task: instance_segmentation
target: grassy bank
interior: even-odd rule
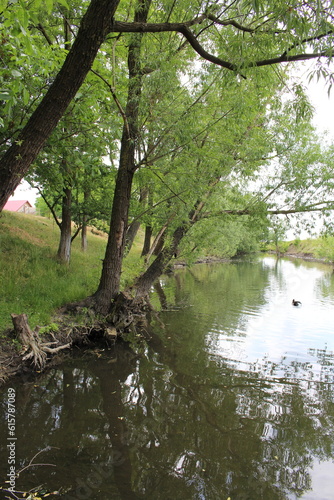
[[[311,258],[330,263],[334,262],[334,237],[329,236],[313,239],[309,239],[301,240],[297,239],[292,241],[283,241],[278,243],[277,245],[271,244],[266,247],[266,250],[280,252],[281,254],[290,255],[303,258]]]
[[[48,324],[54,311],[64,304],[82,299],[93,293],[98,286],[107,238],[101,235],[88,234],[88,249],[84,254],[80,248],[80,237],[75,238],[72,248],[71,264],[67,266],[56,260],[56,255],[59,239],[59,229],[52,220],[31,215],[13,213],[5,211],[0,216],[0,335],[8,328],[12,327],[10,314],[26,313],[29,317],[29,323],[31,327],[40,326]],[[123,287],[138,271],[138,253],[136,249],[127,258],[126,272],[122,275]]]
[[[11,314],[28,314],[30,325],[33,329],[36,325],[44,326],[50,323],[52,315],[56,309],[67,303],[77,301],[91,295],[98,286],[107,239],[105,235],[88,234],[88,250],[84,253],[80,250],[80,237],[73,241],[71,263],[67,266],[57,261],[56,256],[59,239],[59,230],[53,221],[46,218],[4,211],[0,216],[0,337],[6,329],[12,328]],[[279,243],[278,248],[280,252],[302,257],[312,257],[330,262],[334,262],[334,237],[322,238]],[[140,272],[140,254],[142,242],[140,237],[125,261],[121,287],[125,287]],[[276,246],[270,245],[266,250],[276,250]]]

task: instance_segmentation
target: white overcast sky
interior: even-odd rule
[[[307,84],[308,94],[315,109],[314,120],[314,125],[316,126],[320,133],[327,131],[334,142],[334,87],[328,96],[328,87],[323,79],[317,81],[315,77],[311,82]]]

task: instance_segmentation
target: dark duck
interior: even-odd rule
[[[300,306],[302,305],[300,301],[293,299],[292,301],[292,305],[295,306]]]

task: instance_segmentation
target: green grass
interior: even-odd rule
[[[311,256],[317,259],[322,259],[329,263],[334,261],[334,236],[327,236],[314,239],[309,239],[301,240],[297,239],[292,241],[284,241],[278,243],[278,248],[280,252],[285,253],[297,254]],[[272,250],[276,251],[276,246],[272,243],[265,248],[268,250]]]
[[[67,303],[79,300],[88,296],[95,292],[99,281],[107,238],[88,233],[88,248],[85,253],[80,250],[80,237],[76,238],[72,245],[71,260],[70,265],[65,265],[56,260],[56,255],[59,239],[59,230],[53,221],[41,217],[4,211],[0,216],[0,336],[7,329],[12,327],[11,314],[28,314],[30,327],[47,325],[56,309]],[[139,270],[138,258],[139,248],[138,244],[127,258],[122,277],[122,286],[126,286]]]

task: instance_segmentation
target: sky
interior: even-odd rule
[[[332,89],[332,93],[328,97],[328,92],[326,87],[324,81],[321,80],[318,82],[315,80],[307,84],[308,90],[308,94],[310,98],[311,102],[315,108],[314,124],[320,132],[328,131],[330,136],[334,141],[334,89]]]
[[[302,64],[296,67],[296,77],[301,79],[305,86],[307,86],[308,94],[315,111],[313,122],[320,134],[328,131],[328,137],[334,141],[334,88],[330,97],[328,94],[324,80],[321,80],[317,82],[315,77],[309,84],[307,78],[308,70],[312,67],[311,65],[307,66]],[[38,195],[37,190],[33,189],[24,181],[23,181],[16,190],[14,194],[10,199],[13,200],[28,200],[33,206]]]

